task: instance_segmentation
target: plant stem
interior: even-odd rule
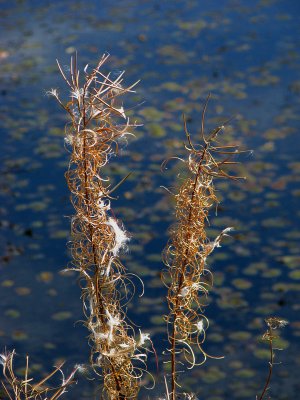
[[[171,369],[172,367],[171,374],[172,400],[176,400],[176,336],[176,325],[177,313],[179,305],[179,298],[178,296],[183,285],[186,267],[186,261],[188,257],[189,249],[187,248],[185,252],[184,257],[181,264],[181,272],[178,285],[176,303],[173,314],[174,315],[173,320],[172,334],[171,345]],[[201,168],[208,146],[207,142],[202,152],[201,158],[200,158],[191,196],[191,200],[189,209],[188,222],[189,227],[192,220],[193,210],[193,201],[195,197],[196,189],[198,181],[200,176]],[[191,234],[190,230],[187,233],[187,242]]]
[[[270,352],[269,371],[265,385],[261,394],[259,398],[259,400],[263,400],[265,394],[268,388],[269,384],[271,380],[273,368],[274,358],[273,344],[272,335],[272,329],[270,326],[269,330],[270,340],[269,342]]]

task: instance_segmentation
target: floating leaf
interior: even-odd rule
[[[63,311],[56,313],[51,316],[51,318],[55,320],[60,321],[68,319],[72,317],[72,313],[68,311]]]
[[[50,234],[50,238],[53,239],[63,239],[67,240],[67,239],[70,234],[71,233],[67,230],[57,230],[55,231]]]
[[[286,255],[288,256],[282,256],[280,260],[289,268],[294,269],[292,268],[296,268],[300,266],[300,256],[296,255],[298,256],[290,255]]]
[[[282,271],[279,269],[272,268],[268,269],[264,271],[263,270],[262,277],[269,278],[277,277],[281,275]]]
[[[214,342],[219,343],[224,341],[224,336],[222,334],[215,332],[210,332],[209,337],[209,341],[210,341]]]
[[[12,280],[4,280],[1,284],[1,286],[6,287],[12,287],[14,285],[14,281]]]
[[[31,289],[27,287],[17,287],[16,289],[15,287],[15,292],[20,296],[25,296],[30,294],[31,293]]]
[[[296,270],[294,270],[289,273],[289,277],[292,279],[298,280],[299,278],[300,280],[300,269]]]
[[[290,344],[287,340],[280,337],[276,337],[274,340],[274,346],[279,349],[283,350],[288,348],[290,345]]]
[[[238,289],[242,289],[243,290],[248,289],[252,287],[252,285],[251,281],[245,279],[239,278],[232,280],[232,284]]]
[[[18,310],[13,309],[9,309],[5,311],[4,314],[5,315],[11,318],[16,319],[14,318],[19,318],[21,314]]]
[[[210,384],[218,382],[226,376],[224,372],[222,371],[217,367],[210,367],[210,368],[201,374],[201,379],[206,383]]]
[[[48,271],[44,271],[42,272],[37,275],[37,279],[42,282],[46,283],[50,283],[53,279],[53,273]]]
[[[165,118],[165,114],[157,109],[153,107],[146,107],[144,108],[139,113],[139,114],[146,118],[149,121],[160,121],[164,119]]]
[[[150,321],[152,324],[157,325],[163,325],[164,323],[164,321],[162,317],[161,316],[153,315],[152,317],[151,315]]]
[[[46,344],[45,342],[43,346],[45,346],[43,347],[49,350],[57,349],[56,348],[57,346],[53,343],[49,342],[46,342]]]
[[[166,131],[165,130],[160,124],[156,124],[152,123],[153,124],[148,124],[148,129],[151,136],[154,137],[158,138],[163,137],[166,135]]]
[[[19,330],[15,330],[17,331],[13,331],[12,336],[13,339],[17,341],[22,341],[28,339],[28,337],[27,333],[24,333],[26,332]]]
[[[255,357],[256,357],[260,359],[269,360],[270,358],[270,351],[267,349],[259,349],[261,348],[257,349],[254,352]]]
[[[249,340],[251,338],[251,334],[249,332],[243,331],[236,331],[238,332],[233,332],[229,334],[230,339],[234,340],[243,341]]]
[[[248,368],[241,368],[240,370],[236,371],[235,371],[234,375],[240,378],[245,378],[247,379],[252,378],[256,375],[256,371],[252,369]]]

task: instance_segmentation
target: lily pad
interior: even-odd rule
[[[252,282],[248,280],[240,278],[237,278],[233,280],[232,283],[237,289],[239,289],[243,290],[248,289],[252,287]]]
[[[27,287],[17,287],[16,289],[15,287],[15,292],[20,296],[26,296],[30,294],[31,293],[31,289]]]
[[[300,278],[300,269],[296,269],[298,270],[294,270],[289,273],[289,277],[292,279],[299,280]]]
[[[21,315],[21,314],[18,310],[14,309],[9,309],[5,311],[4,314],[5,315],[11,318],[15,319],[20,317]]]
[[[13,340],[19,341],[23,341],[28,339],[28,334],[26,332],[19,330],[15,330],[14,332],[13,330],[12,336]]]
[[[72,313],[68,311],[62,311],[57,313],[56,313],[51,316],[51,318],[57,321],[62,321],[68,319],[70,319],[72,317]]]
[[[53,279],[53,273],[48,271],[44,271],[42,272],[37,275],[37,279],[42,282],[46,283],[50,283]]]

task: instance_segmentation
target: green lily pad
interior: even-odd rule
[[[289,273],[289,277],[292,279],[298,280],[299,278],[300,280],[300,269],[296,270],[294,270]]]
[[[143,110],[140,111],[139,114],[146,118],[148,122],[156,121],[160,121],[164,119],[165,118],[165,114],[161,111],[153,107],[144,107]]]
[[[269,269],[264,271],[263,270],[262,276],[266,278],[271,278],[280,276],[282,272],[280,269],[272,268]]]
[[[233,332],[229,334],[230,339],[240,341],[245,341],[250,339],[252,335],[248,332],[244,331],[236,331],[238,332]]]
[[[239,370],[234,372],[234,375],[240,378],[245,378],[247,379],[252,378],[256,375],[256,371],[252,369],[248,368],[243,368]]]
[[[294,269],[292,268],[296,268],[300,266],[300,256],[298,255],[296,256],[292,255],[289,255],[281,257],[281,261],[289,268]]]
[[[224,336],[222,334],[215,332],[210,332],[209,335],[209,341],[216,342],[214,343],[219,343],[224,341]]]
[[[237,278],[233,280],[232,283],[237,289],[239,289],[243,290],[248,289],[252,287],[252,282],[248,280],[240,278]]]
[[[4,314],[5,315],[11,318],[15,319],[20,317],[21,315],[21,313],[17,310],[13,309],[9,309],[5,311]]]
[[[159,124],[151,123],[153,124],[148,124],[148,130],[151,136],[157,138],[164,137],[166,134],[166,130]]]
[[[150,321],[152,324],[157,325],[161,325],[165,324],[165,323],[162,316],[154,315],[152,317],[151,315]]]
[[[56,348],[57,346],[53,343],[49,342],[46,342],[46,344],[45,342],[43,346],[45,346],[43,347],[49,350],[57,349]]]
[[[67,230],[57,230],[53,232],[50,235],[51,239],[63,239],[67,240],[67,239],[70,234],[71,233]]]
[[[68,319],[72,317],[72,313],[68,311],[63,311],[56,313],[51,316],[51,318],[57,321],[60,321]]]
[[[13,280],[4,280],[1,284],[2,287],[11,287],[15,284]]]
[[[222,379],[224,379],[226,375],[220,368],[216,367],[211,367],[201,375],[201,378],[205,383],[210,384],[218,382]]]
[[[269,360],[270,358],[270,350],[266,349],[259,348],[254,351],[254,355],[255,357],[260,359]]]

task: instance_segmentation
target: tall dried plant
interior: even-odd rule
[[[223,131],[224,126],[218,127],[209,134],[205,135],[204,121],[208,98],[202,112],[201,132],[202,144],[198,145],[193,143],[184,117],[184,127],[187,140],[185,147],[188,154],[186,159],[182,160],[186,166],[188,175],[183,181],[178,191],[175,195],[175,215],[176,221],[170,230],[170,238],[163,252],[163,261],[168,270],[163,274],[163,281],[168,289],[167,297],[169,312],[165,317],[167,323],[171,369],[171,388],[168,399],[177,400],[178,376],[178,365],[185,364],[190,369],[205,362],[207,357],[216,358],[223,358],[209,356],[203,347],[209,322],[208,318],[204,314],[204,309],[209,291],[213,281],[213,275],[207,263],[207,258],[215,248],[220,246],[221,239],[233,228],[225,228],[213,242],[208,239],[206,229],[209,223],[209,211],[219,204],[214,185],[215,178],[238,179],[244,178],[231,175],[226,169],[237,162],[230,159],[239,152],[236,145],[219,145],[218,136]],[[202,358],[197,360],[199,352]]]
[[[130,134],[134,126],[130,124],[120,99],[125,94],[132,92],[136,83],[128,87],[123,87],[123,73],[113,79],[110,73],[103,73],[103,65],[109,56],[103,55],[96,67],[89,72],[89,67],[85,66],[82,86],[76,56],[71,59],[69,78],[58,62],[58,67],[71,93],[71,99],[65,103],[60,99],[57,90],[51,90],[50,94],[54,96],[70,117],[72,123],[66,126],[65,143],[71,154],[70,162],[66,177],[71,194],[71,201],[75,210],[71,223],[72,240],[70,245],[73,261],[69,268],[79,273],[83,304],[83,311],[86,318],[85,324],[90,331],[89,340],[91,347],[90,362],[97,374],[103,378],[104,396],[111,400],[132,399],[137,397],[140,379],[145,365],[146,353],[143,346],[149,336],[141,333],[137,339],[133,328],[127,321],[125,307],[131,292],[132,276],[127,273],[119,257],[120,251],[125,248],[129,239],[127,233],[115,216],[111,208],[111,196],[112,190],[109,178],[102,172],[112,156],[117,154],[120,141]]]

